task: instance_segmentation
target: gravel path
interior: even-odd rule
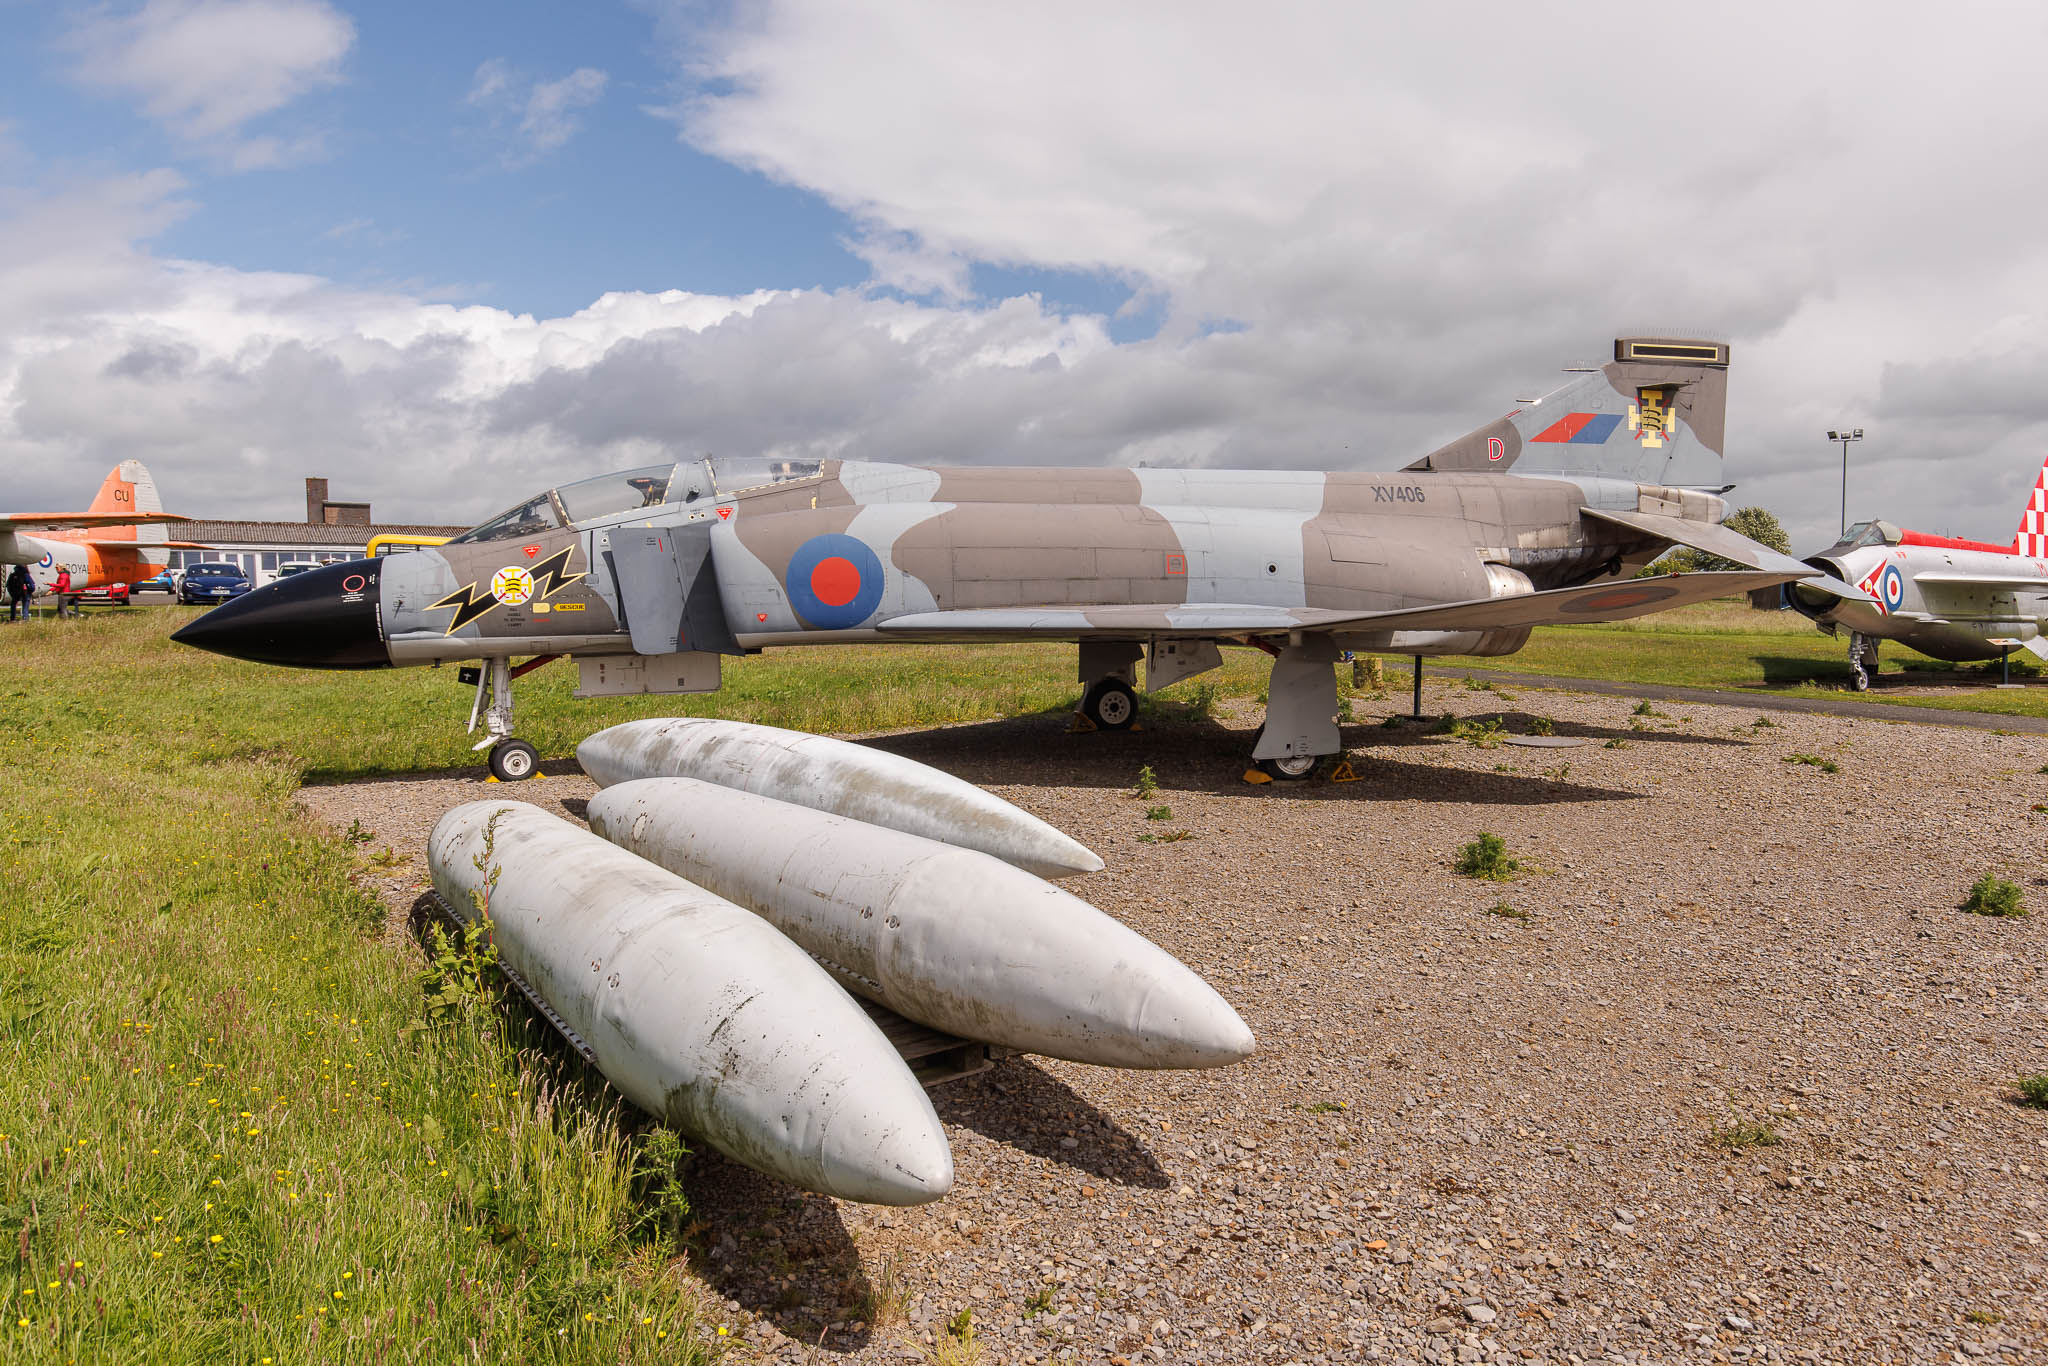
[[[2048,739],[1684,703],[1638,717],[1627,700],[1572,694],[1500,694],[1439,682],[1425,690],[1433,714],[1505,715],[1511,733],[1540,713],[1579,748],[1489,747],[1374,722],[1407,709],[1406,687],[1358,705],[1359,782],[1246,786],[1238,779],[1255,715],[1162,723],[1146,734],[1068,736],[1047,716],[888,737],[877,743],[983,784],[1092,844],[1109,868],[1065,885],[1182,956],[1237,1006],[1261,1039],[1253,1060],[1211,1073],[1134,1073],[1022,1058],[934,1093],[954,1145],[959,1182],[946,1200],[911,1211],[864,1207],[801,1194],[710,1155],[694,1160],[690,1189],[709,1230],[694,1262],[748,1350],[770,1360],[881,1362],[925,1357],[964,1310],[988,1362],[2023,1361],[2047,1361],[2048,1113],[2014,1103],[2014,1076],[2048,1071]],[[305,805],[334,826],[359,819],[413,861],[378,885],[400,913],[424,882],[424,835],[445,807],[495,791],[468,774],[305,790]],[[1534,867],[1507,884],[1453,874],[1459,845],[1486,829]],[[1955,909],[1987,868],[2022,882],[2036,915],[1999,921]],[[559,763],[516,795],[572,814],[591,785]],[[1768,1126],[1780,1142],[1729,1149],[1713,1137],[1734,1123]],[[1153,766],[1162,790],[1145,802],[1130,793],[1141,763]]]

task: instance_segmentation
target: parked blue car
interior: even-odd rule
[[[152,577],[132,583],[129,587],[131,593],[152,592],[175,593],[176,589],[172,572],[166,569]]]
[[[184,571],[179,592],[179,600],[184,604],[217,603],[247,594],[252,586],[248,577],[238,566],[231,563],[199,563],[187,567]]]

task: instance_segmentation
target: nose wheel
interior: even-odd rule
[[[481,721],[487,734],[472,749],[489,751],[487,761],[490,774],[503,783],[532,777],[538,766],[538,752],[530,743],[513,737],[513,680],[553,660],[556,656],[542,655],[514,668],[506,657],[492,658],[476,671],[476,693],[468,729],[473,734]],[[463,670],[463,681],[468,681],[468,670]]]
[[[538,756],[535,748],[523,740],[508,738],[494,744],[488,757],[488,766],[492,776],[506,782],[522,780],[530,776],[537,766]]]

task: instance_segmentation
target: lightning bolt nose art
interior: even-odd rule
[[[481,593],[476,582],[466,584],[430,605],[428,609],[453,608],[454,613],[443,634],[452,634],[500,606],[521,606],[537,599],[544,601],[583,578],[583,574],[569,572],[568,565],[575,546],[567,546],[531,568],[518,564],[507,565],[494,573],[489,590]],[[525,553],[535,553],[530,546]]]

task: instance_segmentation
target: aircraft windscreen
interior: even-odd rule
[[[543,493],[520,504],[453,539],[452,543],[478,543],[520,538],[540,534],[562,526],[549,494]]]
[[[1844,544],[1857,547],[1877,545],[1886,543],[1880,523],[1862,522],[1853,525],[1845,532],[1842,539]]]

